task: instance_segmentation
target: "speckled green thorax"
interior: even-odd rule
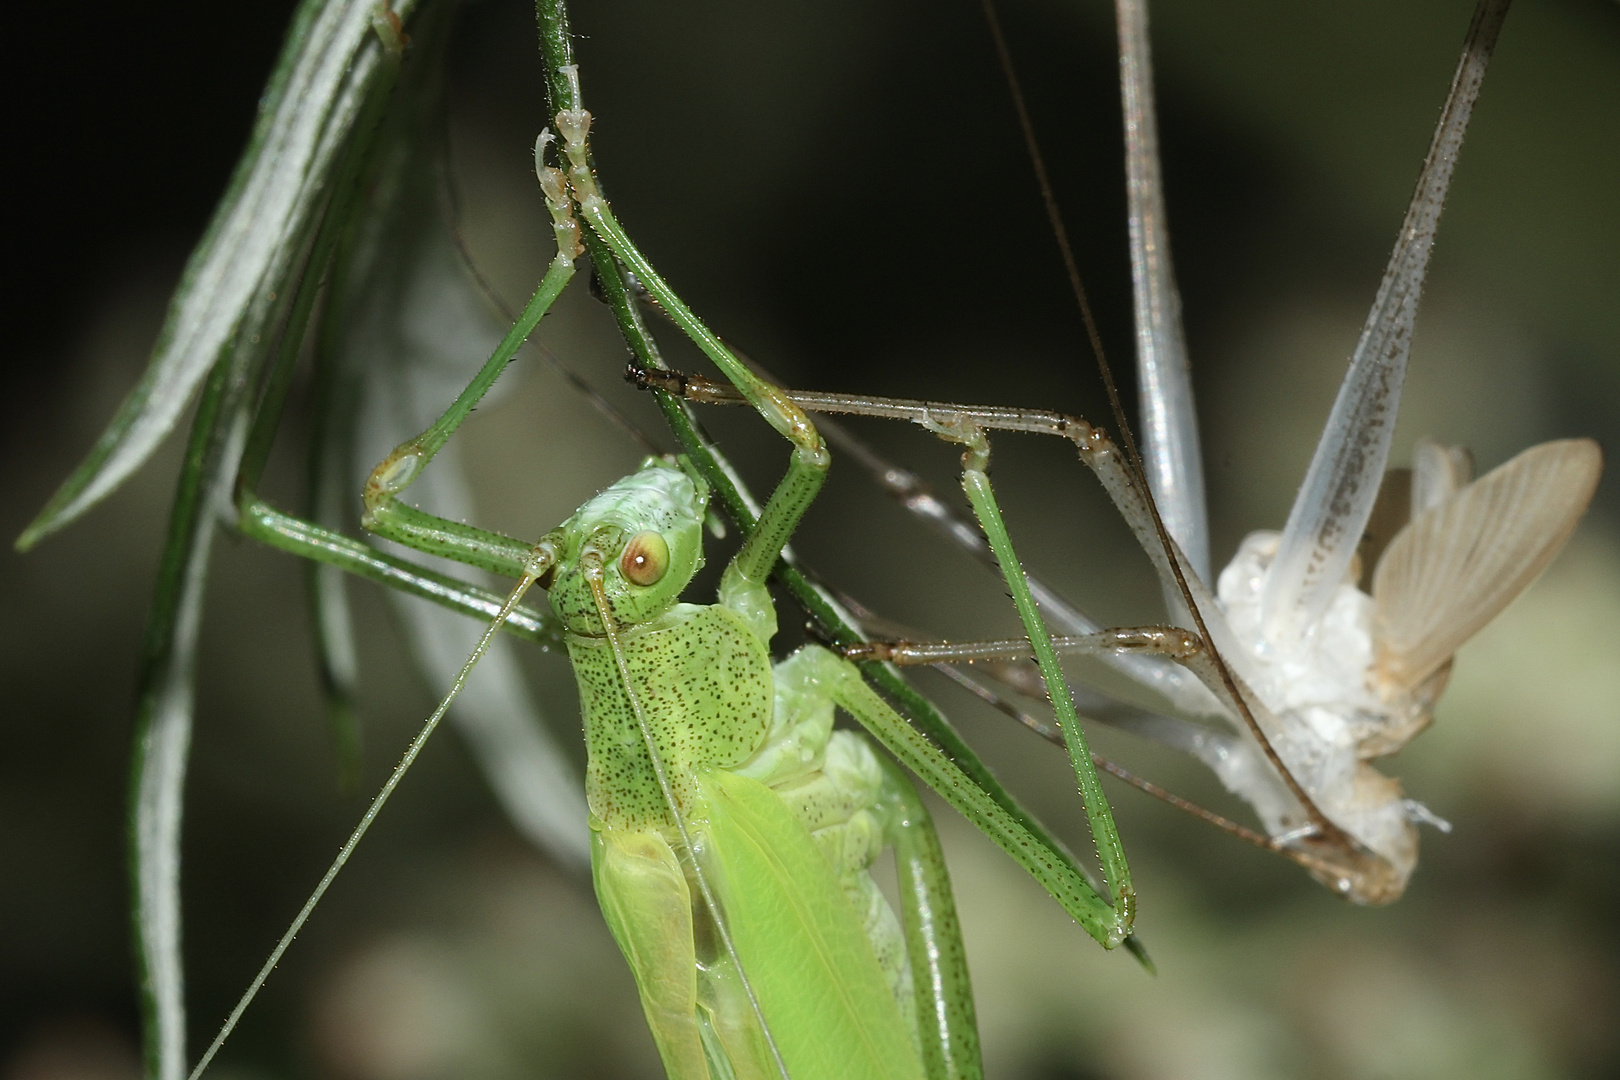
[[[679,803],[690,807],[696,793],[690,776],[699,767],[730,768],[748,759],[762,745],[770,728],[773,706],[771,661],[767,649],[736,615],[724,607],[681,604],[650,624],[628,630],[620,636],[633,682]],[[569,634],[568,646],[580,694],[588,758],[586,793],[592,815],[611,828],[640,829],[672,824],[626,690],[605,639]]]

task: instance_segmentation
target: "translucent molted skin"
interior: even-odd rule
[[[1261,600],[1281,534],[1259,530],[1247,536],[1218,580],[1218,597],[1234,634],[1252,659],[1252,689],[1278,718],[1279,730],[1265,732],[1276,751],[1325,816],[1389,864],[1389,875],[1369,894],[1360,885],[1348,889],[1351,899],[1376,903],[1399,895],[1415,865],[1418,845],[1413,819],[1427,814],[1404,799],[1400,783],[1366,764],[1366,759],[1395,750],[1426,723],[1432,694],[1395,692],[1386,698],[1371,690],[1373,598],[1354,585],[1355,567],[1334,591],[1323,615],[1294,640],[1274,643],[1263,636]],[[1251,755],[1234,755],[1228,767],[1216,769],[1229,789],[1252,802],[1272,836],[1280,835],[1307,824],[1297,804],[1279,795],[1276,783],[1253,774],[1265,766]]]

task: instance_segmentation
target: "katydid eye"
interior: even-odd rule
[[[632,536],[619,560],[620,569],[625,578],[637,585],[650,586],[661,580],[669,566],[669,549],[663,537],[656,531],[645,531]]]

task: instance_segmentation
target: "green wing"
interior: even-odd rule
[[[793,1080],[922,1080],[919,1056],[860,922],[826,860],[806,830],[776,794],[757,781],[721,771],[700,772],[697,782],[706,806],[692,822],[703,838],[698,845],[743,965],[777,1047]]]

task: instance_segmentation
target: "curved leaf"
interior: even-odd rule
[[[299,270],[297,254],[308,223],[320,211],[334,166],[386,53],[371,31],[379,6],[375,0],[304,0],[296,15],[276,67],[267,86],[249,145],[205,234],[188,261],[147,368],[87,456],[16,542],[21,551],[68,523],[117,488],[145,460],[171,430],[200,382],[240,327],[255,298],[273,299]],[[401,0],[394,9],[403,16],[414,0]]]

